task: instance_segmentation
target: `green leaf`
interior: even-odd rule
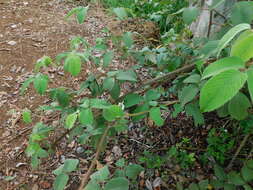
[[[190,86],[186,86],[182,89],[183,90],[179,92],[179,100],[181,104],[182,107],[186,106],[184,105],[186,104],[193,100],[195,98],[199,91],[199,88],[195,85],[188,85]]]
[[[105,78],[105,80],[103,82],[103,89],[105,90],[109,90],[110,92],[113,88],[115,83],[115,79],[110,77],[109,77]]]
[[[194,7],[187,7],[189,8],[185,8],[183,12],[183,20],[187,25],[191,24],[194,20],[196,20],[199,15],[200,12],[198,8]]]
[[[102,190],[99,184],[95,181],[91,180],[86,186],[84,190]]]
[[[43,95],[46,91],[48,84],[48,76],[43,74],[38,74],[35,78],[33,82],[34,82],[34,87],[37,93],[40,93],[38,94]]]
[[[35,69],[34,68],[35,72],[39,72],[40,68],[43,67],[48,67],[51,63],[52,65],[52,59],[51,58],[47,56],[44,56],[36,62]]]
[[[191,75],[184,80],[183,83],[199,83],[201,78],[202,77],[198,74],[193,74]]]
[[[251,24],[251,22],[253,19],[253,2],[249,2],[243,1],[241,2],[237,2],[232,9],[231,14],[231,18],[230,18],[234,26],[235,25],[242,23],[246,23]]]
[[[191,183],[188,188],[190,190],[199,190],[199,188],[197,184],[195,183]]]
[[[218,45],[217,54],[217,56],[219,56],[221,51],[225,48],[234,37],[241,32],[245,30],[247,30],[251,28],[252,27],[248,24],[243,23],[245,24],[240,24],[235,26],[231,29],[223,36]],[[234,54],[230,55],[233,56],[234,56]]]
[[[232,46],[231,51],[231,56],[235,56],[239,57],[244,61],[246,62],[247,61],[251,58],[253,57],[253,45],[252,47],[253,41],[253,32],[250,30],[248,30],[241,34],[239,37]]]
[[[146,102],[145,104],[138,106],[133,112],[133,113],[137,113],[144,112],[149,110],[149,106]],[[133,118],[132,117],[133,121],[138,121],[146,117],[147,113],[141,115],[135,116]]]
[[[114,178],[109,181],[105,186],[104,190],[128,190],[129,188],[129,182],[126,178],[120,177],[116,177],[118,178]]]
[[[246,184],[244,185],[243,186],[244,190],[253,190],[253,189],[250,185]]]
[[[94,120],[93,114],[91,109],[87,108],[88,109],[82,109],[79,115],[79,119],[81,124],[86,125],[92,125]]]
[[[136,94],[128,94],[124,99],[124,104],[126,108],[128,108],[138,104],[141,102],[142,98],[140,95]]]
[[[217,113],[219,117],[225,117],[229,115],[228,108],[228,103],[225,104],[219,108],[217,109]]]
[[[91,175],[91,179],[97,182],[102,182],[108,179],[110,174],[108,167],[109,166],[104,166],[104,167],[100,169]]]
[[[28,78],[27,80],[25,80],[20,89],[21,96],[22,95],[23,95],[25,91],[28,87],[30,84],[31,83],[34,81],[34,77],[32,77]]]
[[[24,122],[28,124],[32,122],[31,113],[31,111],[27,109],[25,109],[22,114],[22,118]]]
[[[131,179],[133,180],[137,180],[136,179],[140,172],[144,170],[144,168],[139,165],[135,164],[131,164],[127,166],[126,166],[125,170],[126,172],[126,176]]]
[[[114,56],[114,52],[113,51],[110,51],[106,52],[103,56],[103,65],[104,67],[108,67],[111,63],[113,59]]]
[[[197,102],[195,103],[190,103],[186,105],[185,109],[186,113],[188,116],[192,116],[194,120],[194,125],[196,126],[204,124],[204,118],[203,114],[200,111],[200,109],[198,104]]]
[[[252,103],[253,101],[253,69],[252,68],[248,70],[247,73],[248,77],[247,81],[249,93],[250,93],[251,101]]]
[[[253,179],[253,169],[248,168],[245,164],[241,170],[241,174],[243,178],[246,182],[251,182]]]
[[[115,165],[118,167],[122,167],[121,168],[125,166],[125,160],[126,159],[122,158],[118,160]]]
[[[120,20],[123,20],[127,18],[128,16],[126,9],[122,7],[117,7],[119,8],[114,8],[113,11],[117,16]]]
[[[67,107],[69,105],[70,99],[69,94],[64,91],[66,90],[62,89],[57,89],[56,96],[56,98],[60,106],[65,107]]]
[[[225,2],[225,0],[214,0],[212,3],[212,5],[210,7],[211,11],[213,9],[216,9],[217,8]]]
[[[218,46],[220,41],[218,40],[214,40],[212,41],[208,41],[200,50],[200,54],[203,54],[204,56],[204,58],[208,58],[208,57],[216,55]]]
[[[54,190],[64,190],[65,186],[66,186],[69,179],[69,176],[63,173],[59,175],[58,175],[55,180],[53,186]]]
[[[72,113],[74,114],[69,114],[66,118],[65,124],[65,128],[70,129],[73,127],[76,121],[77,117],[77,113]]]
[[[134,42],[132,37],[132,33],[131,32],[128,32],[124,33],[124,34],[122,39],[124,43],[127,48],[131,48],[133,46]]]
[[[234,119],[238,120],[242,120],[245,119],[248,115],[248,109],[251,105],[250,102],[247,97],[243,93],[239,92],[235,97],[234,96],[230,102],[229,101],[228,108],[229,113]]]
[[[202,112],[207,112],[212,111],[218,108],[223,105],[235,96],[237,93],[243,86],[247,79],[247,75],[246,74],[236,70],[227,70],[215,76],[206,82],[202,89],[201,88],[200,97],[200,108]]]
[[[80,73],[81,69],[81,61],[80,57],[75,54],[69,54],[67,58],[65,59],[64,68],[66,71],[70,72],[73,76],[77,76]]]
[[[88,6],[86,7],[80,7],[77,13],[76,12],[77,19],[79,24],[82,24],[84,21],[87,15],[87,14],[89,7]]]
[[[137,82],[137,77],[134,71],[131,70],[127,71],[120,71],[118,74],[117,72],[116,79],[124,81],[128,81]]]
[[[236,57],[227,57],[225,58],[224,58],[214,62],[207,67],[204,71],[202,77],[202,79],[205,79],[209,77],[214,76],[218,74],[227,70],[232,70],[230,69],[238,70],[245,67],[245,64],[240,58]]]
[[[236,186],[232,184],[226,184],[225,182],[224,186],[224,190],[236,190]]]
[[[251,169],[253,169],[253,160],[250,160],[246,161],[246,166]]]
[[[66,159],[64,162],[63,168],[63,172],[69,173],[70,172],[75,171],[79,162],[79,160],[77,159]]]
[[[214,166],[214,171],[215,175],[218,179],[223,181],[227,179],[227,176],[224,170],[224,169],[217,165]]]
[[[157,126],[162,126],[164,123],[164,121],[162,117],[161,116],[161,112],[159,107],[154,107],[152,108],[151,108],[149,112],[150,118],[154,121]]]
[[[125,115],[124,114],[124,113],[120,106],[116,105],[113,105],[108,108],[103,110],[103,117],[108,121],[113,121],[117,118],[119,118]]]
[[[146,101],[150,101],[159,99],[161,95],[157,90],[151,89],[147,91],[145,95],[145,97]]]
[[[100,99],[90,99],[90,104],[91,108],[104,109],[106,109],[110,107],[111,106],[106,100]]]
[[[231,172],[227,175],[228,179],[229,182],[235,185],[244,185],[245,183],[245,182],[241,176],[237,173],[234,171]]]
[[[120,86],[118,82],[115,82],[114,86],[110,92],[111,97],[115,100],[117,100],[119,98],[120,94],[120,89],[121,91]]]
[[[209,185],[209,180],[203,180],[199,182],[198,185],[200,190],[207,190]]]

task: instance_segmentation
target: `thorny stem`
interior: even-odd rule
[[[105,130],[99,142],[99,144],[96,151],[94,159],[93,159],[89,168],[86,174],[84,174],[83,179],[82,177],[81,183],[78,189],[79,190],[83,190],[86,186],[89,180],[89,178],[91,174],[92,173],[94,168],[95,168],[97,161],[98,160],[101,153],[104,142],[109,130],[112,127],[108,126]]]

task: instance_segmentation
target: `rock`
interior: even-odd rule
[[[7,44],[13,46],[17,44],[17,42],[15,41],[10,41],[8,42],[7,43]]]

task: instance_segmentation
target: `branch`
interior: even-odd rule
[[[87,184],[89,180],[89,178],[92,173],[94,168],[95,168],[97,161],[98,160],[101,153],[104,142],[109,130],[112,127],[108,126],[105,130],[99,142],[99,144],[96,151],[94,159],[93,159],[91,164],[87,172],[83,177],[80,185],[78,189],[79,190],[83,190]]]
[[[245,145],[247,141],[251,134],[247,134],[243,139],[241,143],[240,144],[240,145],[237,150],[229,164],[226,169],[227,171],[231,169],[235,160],[239,154],[241,150]]]

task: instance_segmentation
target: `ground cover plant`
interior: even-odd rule
[[[80,150],[86,159],[86,168],[83,167],[83,157],[70,157],[59,162],[52,172],[53,178],[52,188],[56,190],[69,189],[89,190],[146,189],[152,190],[163,189],[187,189],[191,190],[214,189],[252,189],[253,174],[251,142],[252,122],[253,74],[252,69],[253,45],[253,31],[251,30],[253,2],[242,1],[231,4],[230,14],[225,16],[218,11],[225,1],[216,1],[208,7],[211,17],[216,15],[223,18],[220,35],[208,33],[207,37],[195,37],[189,26],[201,16],[201,5],[197,2],[189,3],[182,1],[112,1],[107,0],[96,2],[98,6],[105,6],[110,9],[117,19],[124,20],[140,17],[158,22],[161,36],[158,47],[154,45],[142,47],[135,43],[136,33],[127,31],[116,37],[108,28],[101,29],[105,35],[88,42],[84,37],[71,37],[69,50],[60,53],[54,58],[45,55],[36,62],[33,73],[24,81],[19,93],[24,95],[33,89],[42,97],[49,96],[49,101],[39,107],[35,113],[28,109],[21,110],[23,123],[33,124],[25,150],[26,156],[30,159],[32,170],[39,170],[42,164],[58,153],[61,141],[71,146],[73,142],[90,150]],[[187,127],[187,122],[192,124],[187,130],[199,131],[197,135],[190,133],[184,137],[180,131],[174,136],[172,132],[166,133],[172,143],[163,142],[157,138],[158,143],[165,145],[158,148],[155,142],[146,137],[144,143],[133,139],[136,143],[145,147],[137,157],[127,154],[123,157],[117,145],[111,148],[109,144],[118,144],[123,138],[130,139],[129,131],[134,127],[143,134],[154,133],[158,136],[169,122],[177,122],[177,120],[185,121],[181,130]],[[61,68],[73,80],[79,77],[89,65],[92,70],[82,80],[79,87],[58,85],[51,86],[55,81],[50,76],[50,69]],[[84,24],[91,6],[78,6],[67,13],[65,18],[77,24]],[[57,115],[53,122],[44,122],[44,115]],[[119,155],[114,163],[109,159],[108,151]],[[79,177],[75,187],[68,186],[75,176]],[[117,61],[123,65],[122,69],[112,67]],[[12,181],[14,176],[6,176],[4,181]],[[148,77],[143,79],[141,71],[147,72]],[[200,169],[202,173],[208,172],[200,177],[196,174]],[[210,18],[209,29],[215,24]],[[40,113],[38,123],[34,118]],[[173,182],[168,180],[174,175]],[[215,119],[219,125],[213,125]],[[178,177],[177,172],[184,173]]]

